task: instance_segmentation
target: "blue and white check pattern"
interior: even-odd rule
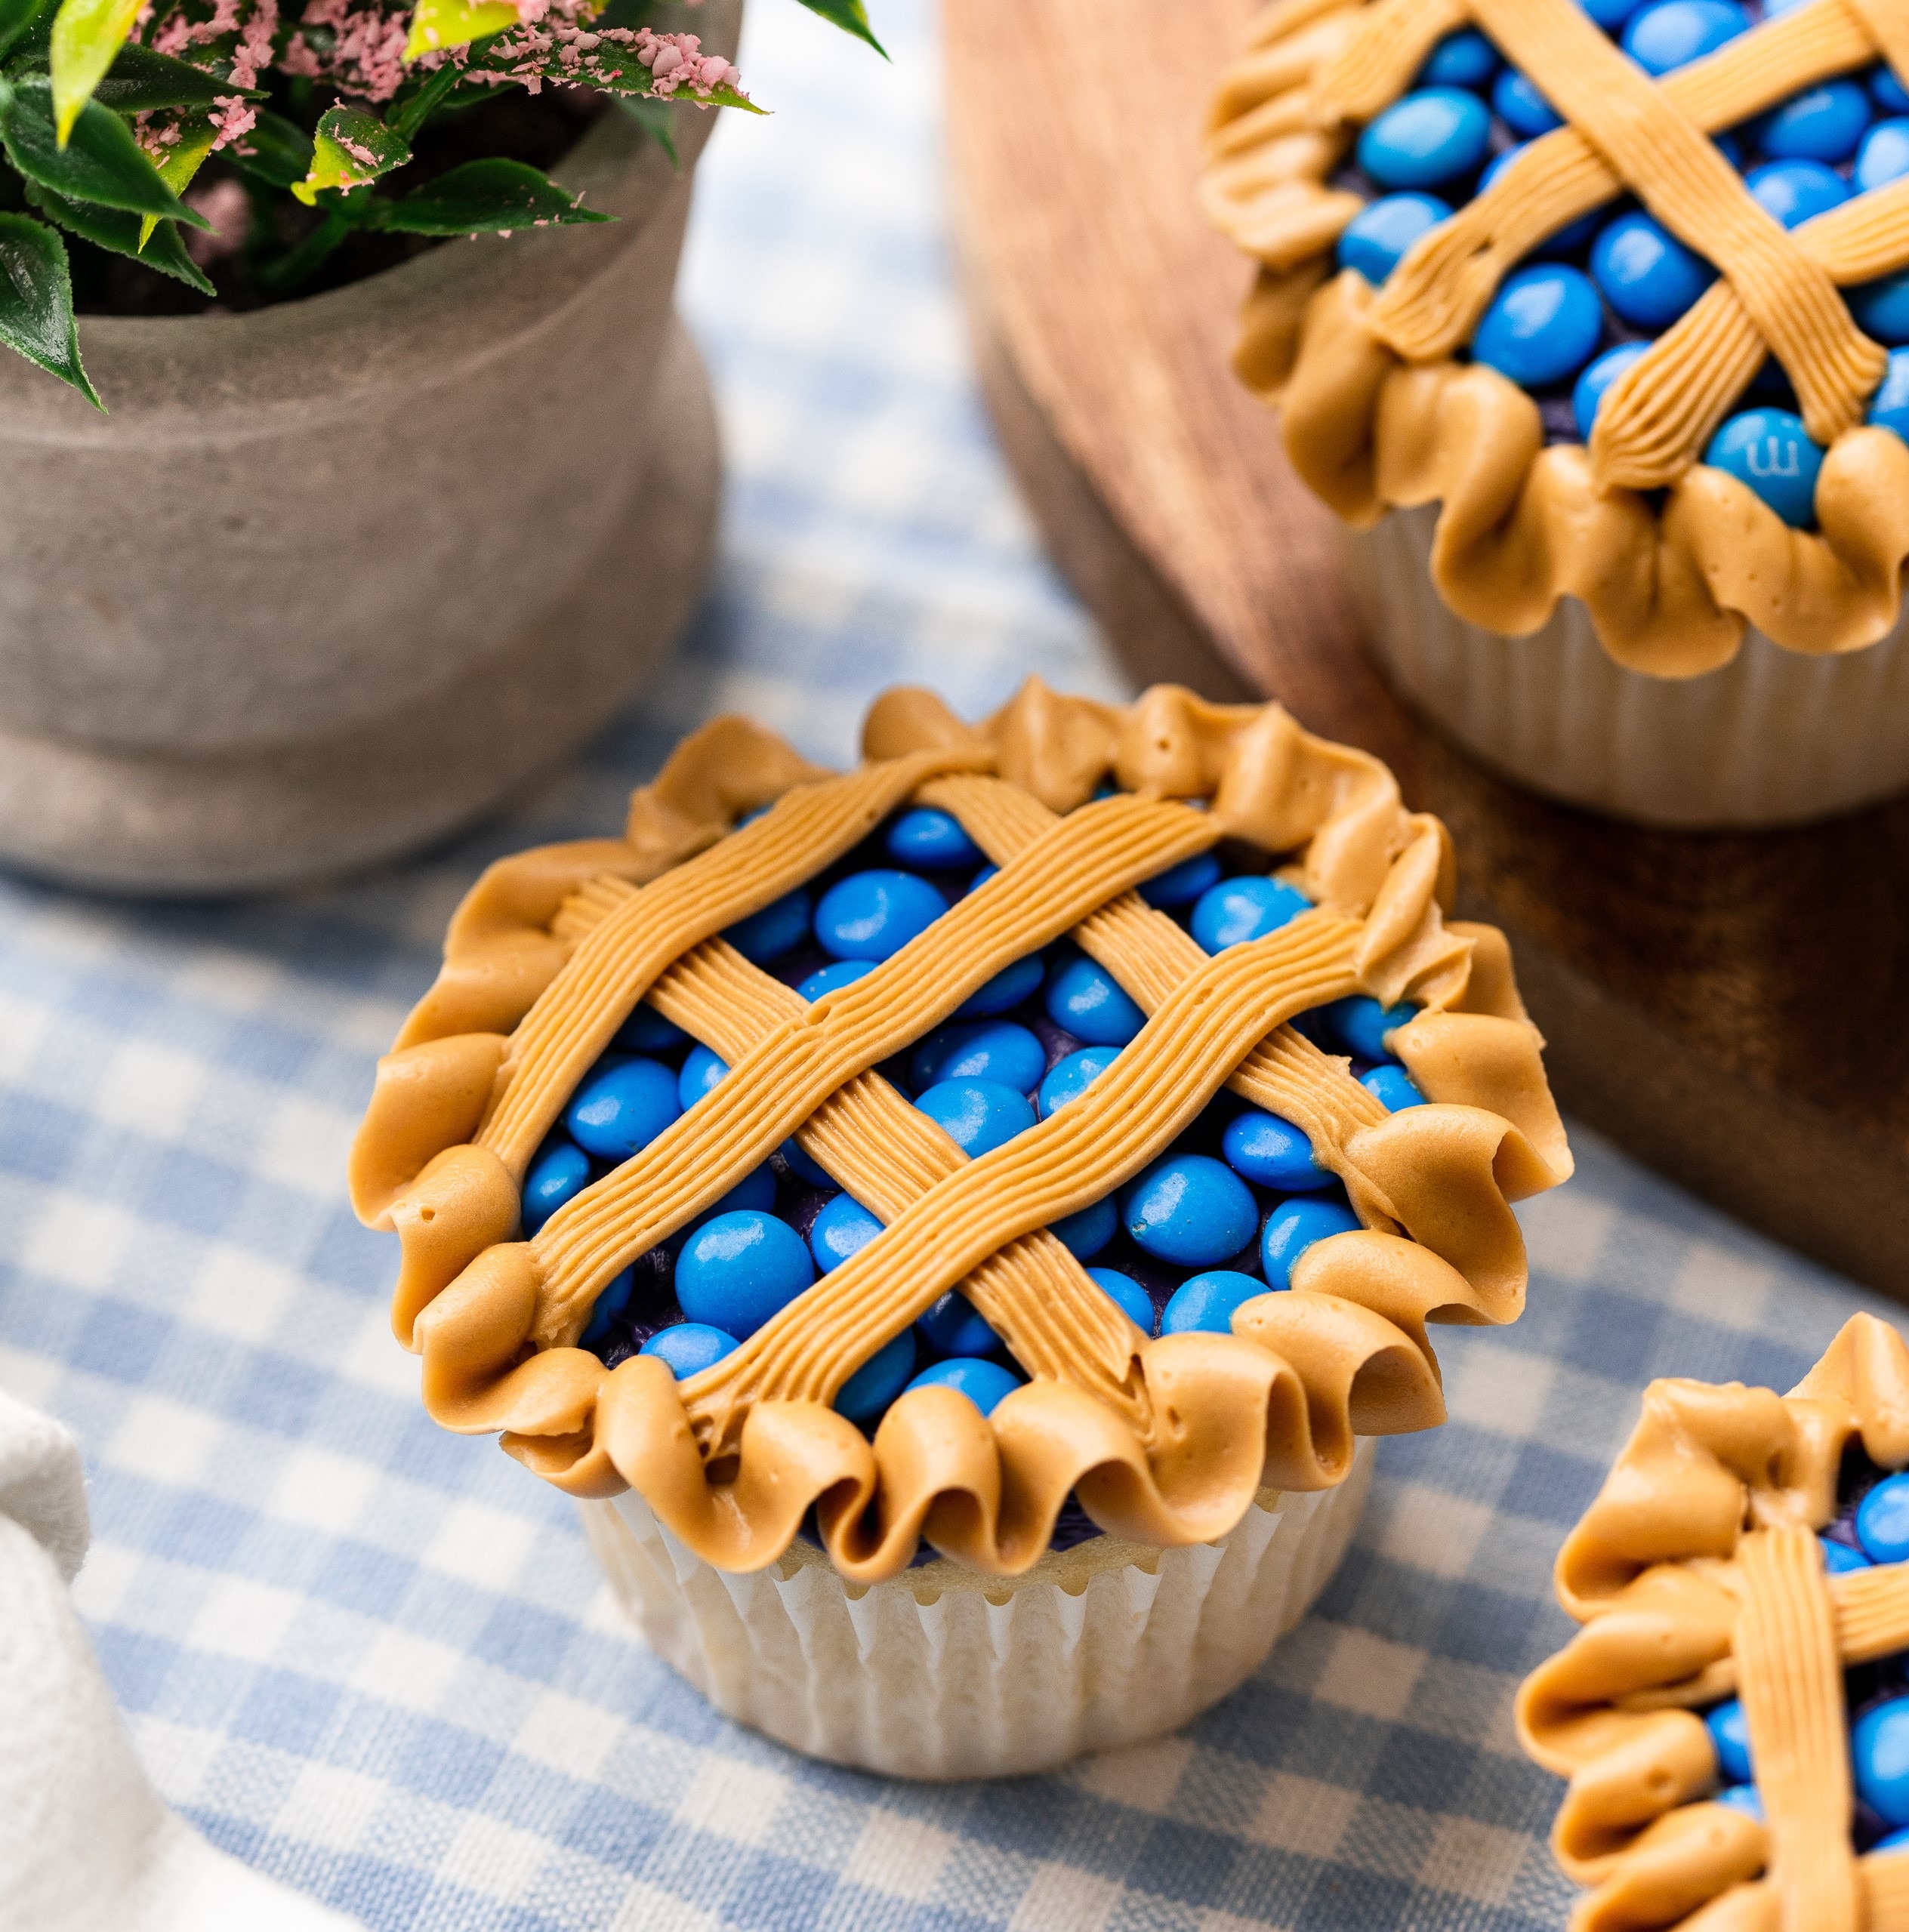
[[[1517,1678],[1566,1633],[1548,1593],[1551,1556],[1629,1426],[1642,1382],[1661,1372],[1787,1385],[1864,1298],[1729,1225],[1581,1134],[1579,1179],[1524,1214],[1534,1262],[1529,1314],[1513,1330],[1445,1334],[1451,1422],[1435,1434],[1388,1443],[1358,1547],[1318,1608],[1252,1684],[1183,1735],[1039,1779],[994,1787],[909,1788],[806,1762],[720,1720],[635,1641],[601,1585],[568,1504],[496,1451],[431,1426],[386,1320],[390,1243],[357,1228],[344,1204],[342,1162],[378,1055],[431,974],[446,916],[485,860],[529,843],[608,827],[679,734],[720,707],[749,710],[819,757],[847,763],[867,697],[898,679],[933,683],[972,715],[1037,670],[1056,685],[1118,696],[1121,678],[1038,553],[992,446],[964,363],[937,209],[933,57],[925,14],[901,0],[877,8],[895,66],[858,53],[786,0],[757,0],[744,71],[776,119],[725,125],[709,153],[684,287],[724,393],[732,477],[720,578],[662,688],[504,822],[418,864],[343,890],[236,909],[125,907],[0,883],[0,1385],[66,1418],[88,1451],[97,1535],[77,1595],[143,1756],[165,1795],[220,1844],[378,1927],[700,1932],[725,1927],[942,1932],[1233,1932],[1233,1928],[1558,1927],[1569,1897],[1542,1844],[1558,1787],[1517,1754],[1508,1715]]]

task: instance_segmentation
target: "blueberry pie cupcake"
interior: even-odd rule
[[[859,768],[829,772],[739,718],[698,731],[634,799],[623,837],[535,849],[491,867],[452,920],[442,970],[385,1060],[352,1158],[354,1204],[401,1243],[393,1324],[421,1357],[426,1408],[449,1429],[495,1434],[523,1465],[581,1499],[594,1545],[655,1646],[726,1712],[804,1750],[884,1771],[936,1777],[1029,1770],[1177,1725],[1239,1681],[1324,1584],[1356,1520],[1371,1436],[1435,1426],[1443,1412],[1426,1322],[1507,1323],[1522,1308],[1525,1260],[1510,1201],[1565,1179],[1571,1161],[1500,934],[1447,920],[1453,864],[1443,827],[1403,809],[1391,774],[1370,756],[1309,737],[1278,707],[1220,707],[1164,687],[1123,710],[1032,684],[979,727],[920,691],[891,691],[870,712]]]
[[[1483,760],[1537,790],[1642,821],[1686,826],[1773,824],[1851,809],[1909,787],[1909,661],[1900,605],[1909,512],[1909,17],[1893,0],[1277,0],[1218,91],[1201,192],[1207,214],[1260,268],[1245,307],[1235,367],[1249,387],[1280,408],[1285,444],[1300,476],[1344,521],[1349,579],[1371,642],[1405,695]]]
[[[1850,1320],[1810,1374],[1791,1392],[1664,1379],[1646,1390],[1642,1419],[1597,1499],[1565,1544],[1556,1567],[1559,1600],[1584,1629],[1522,1687],[1517,1712],[1522,1742],[1537,1761],[1571,1781],[1553,1829],[1553,1848],[1566,1873],[1590,1889],[1571,1919],[1577,1932],[1682,1927],[1692,1932],[1884,1932],[1908,1924],[1909,1751],[1909,1347],[1883,1321],[1861,1314]]]

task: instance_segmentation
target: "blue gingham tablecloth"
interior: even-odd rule
[[[989,1786],[908,1787],[805,1761],[719,1719],[637,1642],[602,1588],[568,1503],[483,1442],[439,1433],[386,1323],[392,1247],[349,1216],[341,1169],[376,1056],[431,975],[446,917],[484,861],[529,843],[609,829],[680,734],[720,708],[746,708],[831,763],[850,762],[866,698],[891,681],[932,682],[973,715],[1036,670],[1058,686],[1121,695],[1121,676],[1038,553],[993,448],[964,363],[941,221],[932,23],[916,0],[878,5],[891,69],[784,0],[755,0],[743,68],[777,118],[722,127],[705,164],[683,293],[722,389],[732,471],[720,577],[662,686],[511,817],[424,861],[344,889],[233,909],[125,906],[0,881],[0,1385],[71,1422],[88,1453],[97,1536],[76,1595],[143,1756],[165,1795],[221,1847],[380,1928],[1099,1931],[1559,1927],[1571,1897],[1543,1844],[1559,1788],[1517,1753],[1509,1712],[1517,1679],[1568,1632],[1549,1595],[1550,1562],[1659,1373],[1789,1385],[1866,1297],[1732,1225],[1581,1132],[1577,1179],[1522,1213],[1534,1261],[1528,1313],[1515,1329],[1442,1334],[1451,1421],[1433,1434],[1387,1441],[1358,1546],[1312,1616],[1250,1684],[1183,1734],[1041,1778]]]

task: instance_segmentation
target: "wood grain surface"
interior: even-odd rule
[[[1488,775],[1403,711],[1364,655],[1339,578],[1331,519],[1286,467],[1273,418],[1233,381],[1226,359],[1248,269],[1201,218],[1192,198],[1205,97],[1254,9],[1247,0],[1182,0],[1167,26],[1139,0],[945,0],[949,148],[958,241],[983,383],[1005,448],[1053,552],[1140,676],[1174,678],[1218,696],[1275,695],[1312,729],[1374,749],[1395,766],[1411,799],[1443,814],[1457,837],[1466,909],[1507,926],[1561,1099],[1577,1116],[1748,1221],[1859,1278],[1909,1297],[1909,803],[1807,829],[1751,836],[1649,832],[1537,800]]]

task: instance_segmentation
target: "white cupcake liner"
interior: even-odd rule
[[[1164,1550],[1106,1537],[1047,1556],[1019,1579],[990,1579],[942,1558],[873,1588],[847,1585],[817,1548],[800,1541],[773,1567],[752,1576],[729,1575],[698,1559],[666,1531],[636,1493],[580,1505],[589,1538],[614,1587],[655,1650],[725,1715],[809,1755],[889,1775],[935,1779],[1019,1774],[1053,1767],[1086,1752],[1136,1742],[1183,1724],[1240,1684],[1306,1613],[1343,1555],[1364,1505],[1371,1473],[1371,1443],[1361,1441],[1353,1469],[1338,1488],[1304,1495],[1264,1490],[1235,1530],[1214,1544]]]
[[[1535,634],[1507,639],[1457,617],[1444,605],[1428,574],[1438,505],[1392,512],[1371,531],[1345,532],[1346,575],[1368,639],[1402,695],[1483,762],[1535,792],[1619,817],[1688,830],[1800,823],[1855,810],[1909,787],[1909,613],[1878,643],[1843,655],[1813,658],[1783,649],[1753,627],[1729,665],[1685,680],[1656,679],[1618,665],[1598,643],[1584,606],[1566,598]]]

